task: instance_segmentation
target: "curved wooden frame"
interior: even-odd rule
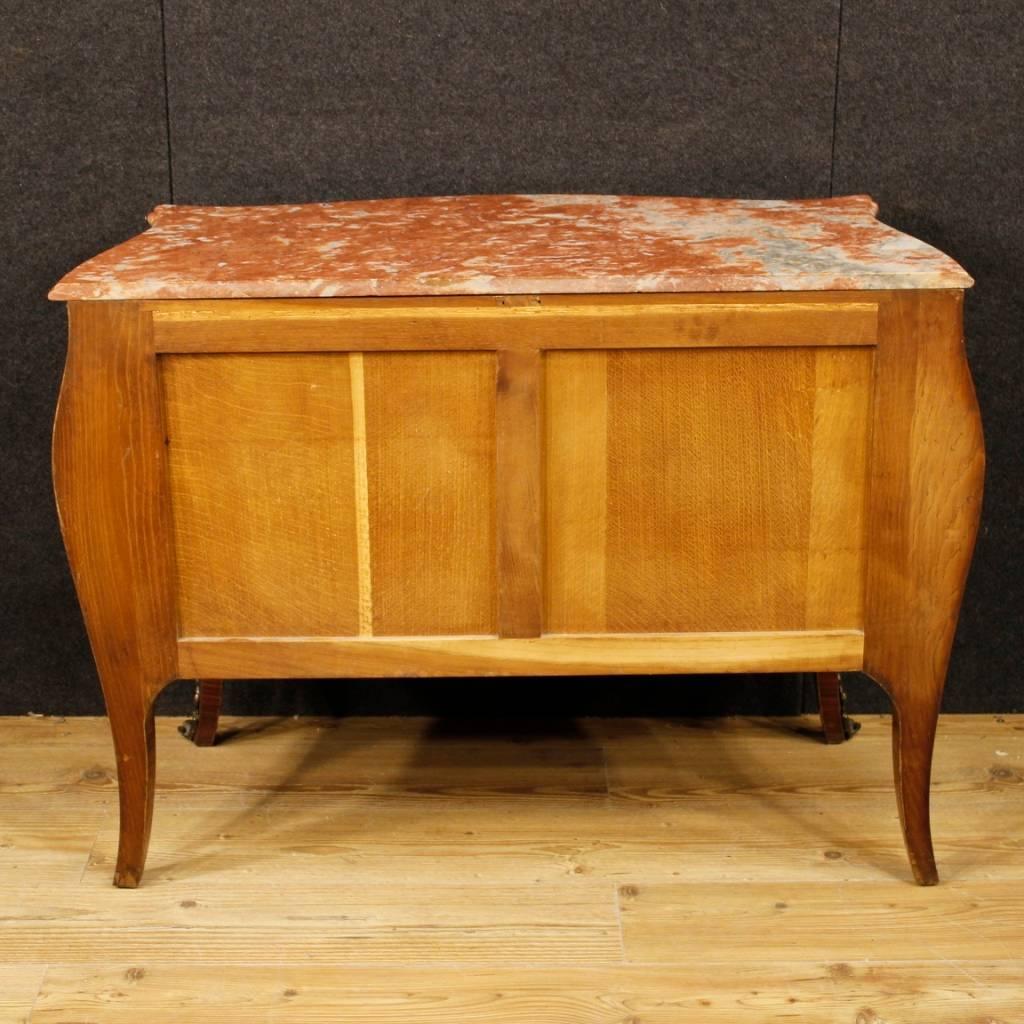
[[[287,668],[289,674],[371,675],[390,663],[394,674],[408,674],[422,656],[424,674],[485,671],[489,674],[634,671],[836,671],[862,668],[884,687],[894,702],[894,765],[901,822],[914,877],[921,885],[937,882],[929,822],[928,797],[932,750],[943,685],[980,512],[984,460],[980,418],[963,347],[960,290],[813,294],[708,296],[602,297],[600,303],[662,307],[670,301],[699,312],[694,345],[720,345],[719,327],[760,309],[774,318],[773,343],[810,344],[821,317],[802,318],[808,306],[848,324],[847,344],[876,345],[869,483],[864,629],[783,634],[680,634],[673,637],[538,637],[537,531],[508,509],[501,513],[501,637],[371,639],[269,638],[267,642],[181,638],[177,623],[171,520],[157,355],[177,333],[194,345],[196,335],[178,330],[184,304],[93,301],[69,303],[70,343],[54,430],[53,473],[63,536],[110,716],[119,777],[120,837],[114,884],[134,888],[142,876],[152,819],[155,760],[152,701],[173,678],[255,676]],[[535,440],[537,361],[522,347],[502,359],[498,385],[508,423],[502,460],[506,498],[536,514],[537,465],[526,450]],[[219,352],[273,347],[263,324],[253,336],[230,325],[214,336]],[[553,297],[552,337],[564,338],[565,323],[588,320],[582,297]],[[660,345],[685,345],[688,318],[658,314],[667,332]],[[510,325],[529,322],[520,296],[505,312],[487,311],[511,339]],[[591,322],[588,344],[641,346],[642,333],[625,341]],[[334,345],[297,318],[303,337],[285,344],[302,351],[312,337],[323,351]],[[154,339],[154,310],[162,311],[160,346]],[[446,300],[466,323],[466,301]],[[394,344],[388,332],[370,339],[378,348]],[[746,346],[765,335],[747,329]],[[322,307],[305,302],[304,314]]]

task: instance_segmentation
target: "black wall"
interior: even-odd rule
[[[984,521],[949,678],[946,708],[965,712],[1024,709],[1024,674],[1018,671],[1024,575],[1020,430],[1024,166],[1024,65],[1019,0],[760,0],[756,2],[645,0],[458,2],[454,0],[252,0],[244,4],[158,0],[95,0],[78,4],[1,0],[0,5],[0,318],[0,500],[0,712],[97,713],[103,707],[57,530],[49,480],[49,435],[64,350],[64,310],[44,299],[49,286],[75,263],[143,229],[145,212],[157,202],[244,203],[462,192],[565,191],[796,197],[867,191],[879,201],[883,219],[952,253],[979,281],[967,300],[968,343],[986,427],[989,465]],[[256,713],[337,712],[619,713],[794,712],[814,706],[805,679],[777,678],[715,680],[432,681],[233,684],[228,708]],[[887,704],[872,683],[850,681],[854,710],[884,710]],[[163,711],[185,707],[187,688],[179,682],[162,699]]]

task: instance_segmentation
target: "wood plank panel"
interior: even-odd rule
[[[945,959],[1018,958],[1024,946],[1024,892],[1001,881],[993,882],[974,880],[969,883],[948,882],[936,890],[904,883],[897,894],[891,882],[864,882],[848,886],[814,882],[725,884],[642,884],[619,887],[626,960],[644,963],[688,963],[714,948],[721,961],[744,962],[777,958],[780,949],[833,960],[871,960],[898,961],[915,958],[915,949],[927,949],[930,956]]]
[[[593,399],[603,393],[593,354],[549,353],[546,406],[553,420],[547,434],[547,577],[552,583],[546,610],[549,626],[567,632],[674,632],[753,629],[858,628],[863,618],[863,525],[871,354],[868,349],[786,349],[607,352],[604,415],[572,419],[580,387]],[[588,566],[577,587],[568,582],[579,564]],[[598,507],[603,478],[607,509],[602,523]],[[591,589],[604,579],[603,609]],[[827,559],[824,544],[837,544],[838,557]],[[568,386],[566,409],[558,409]]]
[[[0,1024],[26,1024],[29,1020],[41,988],[46,969],[45,963],[29,964],[12,966],[0,965]]]
[[[382,353],[363,356],[370,540],[373,589],[373,633],[382,635],[493,634],[496,628],[495,454],[495,356],[489,353]]]
[[[115,964],[55,967],[48,973],[32,1018],[33,1024],[65,1024],[70,1021],[101,1020],[108,1024],[174,1024],[202,1013],[227,1024],[249,1024],[256,1019],[285,1024],[346,1018],[370,1024],[475,1022],[485,1024],[610,1024],[614,1022],[732,1024],[904,1024],[999,1024],[1020,1021],[1020,981],[1024,960],[857,962],[794,959],[746,964],[699,963],[662,967],[646,965],[554,968],[547,966],[376,968],[277,965],[273,967],[166,965],[140,967],[138,958]]]
[[[47,792],[43,789],[11,795],[0,790],[0,886],[20,884],[27,886],[57,887],[77,884],[88,863],[97,833],[104,824],[110,825],[113,838],[117,836],[116,794],[112,785],[107,793],[98,795],[84,785],[74,792]],[[111,774],[113,770],[112,756],[108,762]]]
[[[331,883],[322,878],[308,887],[296,879],[288,885],[241,884],[222,889],[196,886],[195,878],[138,888],[129,900],[110,892],[109,875],[89,874],[80,885],[55,897],[37,889],[16,919],[4,922],[4,953],[9,963],[34,963],[52,956],[54,935],[60,934],[60,960],[65,963],[94,963],[100,948],[104,958],[148,963],[275,964],[290,960],[310,965],[428,963],[502,964],[514,960],[560,964],[614,963],[621,956],[617,916],[608,885],[585,883],[570,888],[531,884],[463,888],[391,883],[373,887],[347,884],[341,869]],[[8,906],[18,889],[0,888],[0,897]]]
[[[180,627],[183,635],[351,635],[359,632],[359,593],[355,514],[352,410],[348,359],[335,356],[294,354],[253,356],[175,356],[162,359],[177,565]]]
[[[271,300],[159,301],[145,303],[152,314],[156,350],[167,352],[251,352],[446,349],[525,349],[662,347],[814,345],[875,345],[877,326],[877,296],[851,298],[850,293],[792,296],[765,293],[752,300],[750,294],[722,295],[497,296],[488,298]]]
[[[540,352],[503,350],[498,353],[496,428],[496,452],[498,592],[498,634],[503,637],[537,637],[542,628],[541,564],[542,560],[541,519],[541,356]]]
[[[475,637],[341,638],[184,638],[178,644],[180,675],[198,678],[242,678],[323,677],[547,674],[552,675],[666,673],[832,671],[857,670],[862,663],[863,633],[854,630],[757,633],[702,633],[638,636],[610,635],[582,636],[547,635],[533,639]]]

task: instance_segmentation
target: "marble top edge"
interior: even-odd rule
[[[785,210],[797,206],[811,210],[817,207],[877,217],[878,205],[870,195],[864,194],[791,200],[708,197],[682,197],[651,195],[614,195],[595,193],[516,193],[502,194],[474,193],[439,196],[413,196],[355,200],[325,201],[293,204],[235,205],[158,204],[145,216],[149,226],[165,226],[197,215],[208,215],[220,218],[246,218],[269,211],[290,215],[342,212],[347,208],[362,207],[369,209],[397,208],[422,204],[441,207],[466,203],[484,203],[494,200],[511,200],[559,205],[580,205],[614,200],[632,203],[685,203],[713,210]]]
[[[149,229],[71,270],[50,292],[51,299],[176,299],[541,294],[852,290],[968,287],[974,282],[956,262],[933,247],[878,221],[876,202],[867,194],[802,200],[732,199],[571,194],[511,194],[400,198],[261,206],[157,206],[148,214]]]

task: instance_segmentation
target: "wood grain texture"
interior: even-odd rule
[[[489,634],[496,632],[495,466],[495,357],[486,353],[380,353],[363,357],[366,393],[366,431],[370,543],[373,586],[373,634],[380,635]]]
[[[570,356],[546,354],[544,362],[545,556],[545,628],[553,633],[570,633],[584,626],[596,632],[607,632],[608,426],[608,353],[581,351]]]
[[[856,886],[856,929],[851,928],[849,908],[844,910],[834,886],[827,883],[749,883],[743,886],[723,885],[710,894],[706,884],[629,885],[619,890],[626,960],[641,963],[685,963],[704,954],[712,944],[722,960],[743,963],[778,957],[780,931],[784,929],[789,941],[786,948],[814,949],[814,956],[832,960],[914,960],[914,944],[929,950],[931,956],[946,959],[983,959],[990,955],[1018,959],[1024,937],[1024,893],[1008,891],[1004,883],[977,881],[968,884],[948,883],[939,902],[924,888],[907,886],[895,914],[890,884],[865,882]],[[674,946],[666,942],[667,933],[675,937]]]
[[[352,403],[349,360],[329,355],[286,354],[258,356],[177,356],[161,358],[174,523],[180,628],[183,635],[358,635],[360,602]]]
[[[587,964],[616,962],[622,956],[616,911],[606,886],[557,887],[532,884],[466,888],[448,887],[440,893],[414,882],[369,888],[347,884],[340,875],[303,890],[290,886],[269,891],[265,886],[237,884],[217,895],[208,888],[200,898],[184,899],[176,886],[145,886],[130,900],[113,900],[97,875],[75,890],[70,902],[57,903],[38,891],[28,912],[5,924],[5,953],[9,962],[36,963],[51,955],[54,930],[60,921],[62,962],[93,963],[101,940],[110,959],[170,964],[185,962],[274,965],[286,961],[325,965],[465,962],[498,965],[513,955],[527,963]],[[12,894],[0,891],[6,901]]]
[[[869,558],[866,584],[865,669],[892,697],[894,708],[893,752],[898,804],[912,866],[920,884],[934,884],[938,879],[930,833],[929,782],[936,725],[955,628],[979,522],[984,473],[984,447],[979,411],[964,349],[961,292],[893,293],[882,307],[871,462],[872,471],[868,525]]]
[[[360,636],[368,636],[373,634],[373,596],[369,485],[366,428],[366,392],[363,353],[348,353],[353,429],[353,477],[354,483],[353,500],[355,508],[355,534],[358,592],[358,632]]]
[[[145,304],[152,314],[158,352],[262,352],[301,351],[586,348],[813,345],[873,345],[876,339],[877,299],[840,293],[801,294],[759,293],[705,295],[500,296],[476,298],[160,301]]]
[[[29,1020],[37,1001],[46,969],[44,963],[12,966],[0,965],[0,1024],[26,1024]]]
[[[145,889],[115,893],[107,885],[117,842],[112,754],[105,720],[0,719],[0,779],[20,793],[0,794],[0,889],[6,911],[0,942],[0,1017],[40,1024],[224,1019],[520,1022],[750,1022],[1015,1022],[1021,1016],[1023,813],[1019,796],[1024,763],[1024,717],[943,716],[936,760],[936,811],[948,884],[924,891],[910,885],[888,778],[889,718],[869,715],[855,745],[822,748],[812,715],[797,719],[577,720],[459,723],[443,719],[225,719],[225,743],[203,751],[175,736],[176,719],[156,719],[161,758],[159,816]],[[75,855],[78,869],[26,874]]]
[[[862,349],[722,349],[682,352],[555,353],[547,355],[546,429],[548,628],[569,632],[672,632],[757,629],[859,628],[862,622],[863,524],[872,353]],[[580,571],[589,586],[574,585]]]
[[[539,1015],[552,1024],[607,1024],[620,1021],[671,1024],[694,1019],[713,1024],[831,1024],[847,1021],[874,1024],[924,1021],[934,1024],[1017,1022],[1021,960],[876,962],[790,960],[757,963],[575,968],[513,967],[348,968],[344,967],[264,968],[161,965],[141,972],[134,961],[89,967],[69,966],[50,970],[32,1018],[33,1024],[57,1024],[75,1019],[100,1019],[111,1024],[133,1024],[142,1018],[155,1024],[177,1024],[183,1014],[206,1012],[229,1024],[268,1018],[279,1024],[334,1018],[343,1012],[367,1024],[478,1022],[485,1024],[536,1024]]]
[[[810,460],[810,518],[807,541],[805,628],[828,628],[842,622],[863,623],[863,591],[865,574],[868,455],[871,427],[871,393],[874,352],[843,348],[815,354],[814,404]]]
[[[100,678],[117,753],[121,812],[121,847],[114,881],[121,886],[136,886],[143,869],[152,820],[155,762],[153,699],[176,672],[172,535],[159,385],[149,319],[132,303],[69,304],[69,347],[53,435],[53,479],[62,534]]]
[[[324,677],[541,674],[551,675],[667,673],[812,671],[826,664],[836,671],[857,669],[862,662],[863,634],[855,630],[826,631],[701,633],[641,636],[547,634],[541,638],[425,637],[356,639],[342,638],[184,638],[178,643],[180,671],[183,676],[216,676],[226,678]]]
[[[540,351],[502,350],[497,357],[496,456],[496,516],[497,530],[498,636],[518,638],[539,636],[542,630],[542,517],[541,358]]]

